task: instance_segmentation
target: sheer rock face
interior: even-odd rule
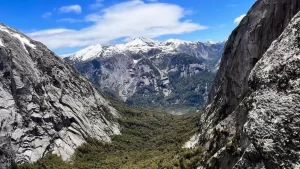
[[[234,111],[239,103],[249,94],[248,79],[250,73],[256,63],[260,59],[271,44],[275,40],[279,37],[292,18],[300,9],[300,1],[296,0],[258,0],[238,26],[232,33],[225,46],[224,51],[219,70],[215,79],[214,85],[211,90],[208,102],[210,105],[206,115],[212,115],[213,113],[214,119],[213,125],[225,118]]]
[[[300,146],[299,142],[300,124],[300,108],[299,104],[300,100],[300,11],[292,20],[290,24],[283,33],[271,46],[260,61],[256,65],[252,71],[249,78],[251,90],[253,90],[249,98],[248,104],[250,108],[248,112],[248,119],[244,127],[244,131],[257,152],[262,156],[262,161],[267,168],[300,168]],[[246,154],[241,159],[250,157]]]
[[[115,120],[118,118],[118,113],[100,93],[83,77],[73,68],[56,56],[41,43],[31,40],[20,32],[4,25],[0,24],[0,118],[0,137],[9,138],[12,153],[15,157],[15,162],[21,162],[36,161],[50,151],[59,155],[65,160],[69,159],[73,153],[75,148],[84,143],[86,138],[93,137],[106,141],[110,141],[110,135],[115,134],[119,134],[119,127]]]
[[[297,15],[289,26],[288,25],[292,19],[300,10],[300,1],[296,0],[258,0],[250,10],[247,15],[241,22],[239,26],[234,30],[226,44],[218,73],[209,97],[209,103],[200,121],[200,131],[198,144],[203,146],[207,151],[207,155],[200,168],[295,168],[299,167],[299,148],[297,145],[299,123],[297,122],[299,109],[297,107],[299,97],[298,92],[297,73],[299,70],[299,64],[297,58],[299,50],[298,40],[299,22],[299,15]],[[272,45],[271,43],[278,38]]]

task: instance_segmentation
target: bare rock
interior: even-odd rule
[[[218,73],[213,87],[210,93],[208,105],[205,112],[201,117],[199,139],[198,145],[202,145],[207,149],[206,158],[202,162],[202,167],[207,168],[220,168],[224,169],[239,168],[295,168],[299,167],[297,140],[297,136],[292,134],[298,131],[297,115],[298,111],[297,107],[298,97],[297,89],[299,89],[297,81],[298,70],[297,57],[299,50],[297,44],[299,15],[292,19],[300,10],[300,1],[296,0],[258,0],[250,10],[237,28],[232,33],[226,44]]]
[[[72,67],[63,61],[41,43],[32,40],[16,30],[2,24],[0,26],[0,99],[0,136],[9,136],[11,139],[11,145],[13,153],[16,157],[14,160],[19,163],[22,162],[32,162],[37,160],[44,156],[47,152],[52,152],[59,155],[65,160],[69,159],[74,152],[75,148],[85,142],[86,138],[93,137],[105,141],[110,141],[110,135],[116,134],[120,133],[118,124],[116,120],[118,113],[92,84],[82,76]]]

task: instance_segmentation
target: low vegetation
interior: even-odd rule
[[[188,140],[191,135],[197,131],[197,127],[198,115],[192,115],[176,116],[161,112],[156,112],[145,109],[135,108],[115,102],[113,102],[114,106],[122,112],[122,117],[119,121],[122,127],[121,131],[122,135],[117,135],[112,137],[112,143],[104,143],[91,138],[84,144],[77,149],[70,162],[64,162],[57,156],[49,154],[42,159],[35,163],[16,166],[15,167],[19,169],[40,169],[44,168],[51,169],[145,169],[160,169],[192,169],[197,167],[202,157],[202,149],[200,148],[192,150],[190,149],[181,149],[184,142]]]

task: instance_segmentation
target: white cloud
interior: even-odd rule
[[[95,3],[90,5],[90,7],[89,5],[90,9],[95,10],[93,9],[97,9],[103,6],[102,2],[105,0],[96,0],[96,2]]]
[[[79,14],[82,12],[82,9],[80,5],[72,5],[68,6],[64,6],[60,8],[59,7],[59,12],[65,13],[69,13],[73,12]]]
[[[42,15],[43,18],[47,18],[52,16],[52,13],[51,12],[47,12]]]
[[[83,22],[85,21],[77,19],[71,18],[63,18],[56,21],[58,22],[62,22],[75,23]]]
[[[62,58],[68,57],[73,54],[75,53],[67,53],[65,54],[60,54],[59,56]]]
[[[44,30],[36,32],[30,33],[31,36],[51,36],[56,34],[67,33],[65,32],[70,32],[71,30],[66,29],[62,28],[60,29],[52,29]]]
[[[236,18],[235,17],[234,23],[239,24],[241,21],[246,15],[247,14],[244,14],[240,16]]]
[[[34,39],[42,42],[52,49],[60,49],[85,46],[97,43],[106,44],[114,40],[121,38],[131,38],[138,37],[155,38],[164,35],[179,34],[206,29],[208,28],[206,27],[188,20],[184,20],[185,14],[185,10],[179,6],[171,4],[161,3],[146,3],[140,0],[130,0],[132,1],[123,2],[102,10],[98,13],[91,14],[86,16],[85,20],[91,22],[91,25],[78,30],[68,29],[48,29],[27,34]]]
[[[95,14],[90,14],[86,16],[85,19],[86,22],[96,22],[102,19],[103,18],[99,15]]]

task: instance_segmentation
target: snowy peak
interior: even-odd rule
[[[220,57],[224,46],[218,45],[207,46],[203,43],[199,42],[191,42],[174,39],[162,42],[144,38],[137,38],[126,43],[103,47],[103,52],[99,55],[90,60],[85,61],[75,60],[71,58],[65,58],[66,61],[74,65],[78,71],[87,77],[101,89],[106,92],[131,104],[147,107],[168,106],[177,106],[181,105],[188,106],[203,106],[202,98],[206,97],[205,89],[206,83],[210,83],[214,74],[215,66],[220,59]],[[186,99],[190,97],[179,94],[184,90],[197,95],[197,101]],[[203,77],[205,78],[205,83],[198,83]],[[174,88],[174,84],[179,87]]]
[[[209,46],[216,45],[226,45],[224,44],[228,41],[225,40],[224,41],[216,42],[212,41],[208,41],[204,43],[205,45],[211,47]]]
[[[218,44],[215,42],[210,40],[208,41],[204,44],[211,45]]]
[[[178,39],[169,39],[164,42],[164,43],[168,43],[179,44],[188,44],[193,42],[189,41],[186,41]]]
[[[75,53],[70,55],[69,59],[76,61],[85,61],[96,58],[101,57],[106,58],[111,57],[117,54],[121,54],[128,53],[135,54],[142,53],[147,55],[150,51],[151,54],[154,51],[160,51],[161,54],[169,54],[184,53],[190,55],[194,55],[198,58],[203,58],[207,59],[208,56],[207,47],[210,48],[212,44],[202,43],[198,41],[194,42],[181,40],[177,39],[170,39],[166,41],[162,42],[150,39],[144,38],[136,38],[126,43],[113,45],[104,47],[99,44],[90,46]],[[214,46],[211,48],[219,48]],[[159,55],[157,52],[157,58]]]
[[[136,38],[133,40],[126,43],[125,46],[130,47],[146,46],[153,46],[155,44],[160,43],[157,41],[155,41],[151,39],[143,38],[139,37],[141,38]]]
[[[102,45],[98,44],[94,45],[92,45],[77,52],[71,55],[70,58],[73,60],[78,60],[85,61],[91,59],[100,55],[103,50],[103,49]]]

